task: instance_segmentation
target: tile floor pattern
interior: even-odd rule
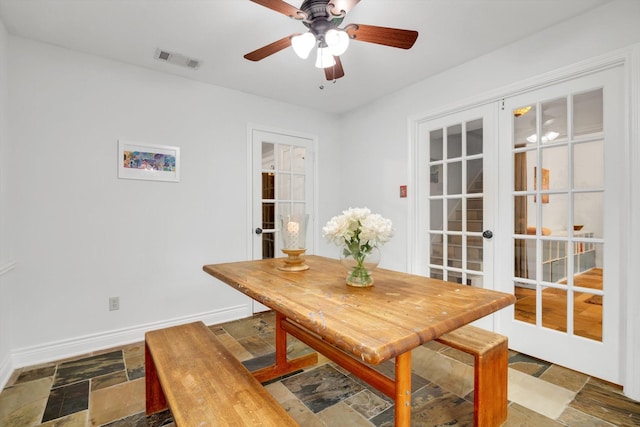
[[[137,343],[97,354],[17,370],[0,396],[0,427],[41,426],[58,427],[108,426],[112,427],[147,426],[174,426],[169,411],[150,417],[145,417],[144,358],[143,343]],[[557,426],[640,426],[640,403],[626,398],[616,387],[588,376],[517,353],[511,352],[509,363],[509,411],[506,426],[529,426],[534,427]],[[270,392],[303,427],[338,426],[393,426],[393,404],[391,400],[320,356],[319,364],[314,367],[266,385]],[[413,351],[413,367],[412,426],[473,426],[473,361],[470,356],[436,343],[428,343]],[[274,317],[271,312],[249,318],[210,327],[224,344],[251,370],[266,365],[273,359]],[[297,355],[312,351],[297,340],[290,340],[289,354]],[[387,363],[377,368],[388,373],[393,373],[393,364]]]

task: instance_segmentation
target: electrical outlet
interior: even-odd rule
[[[109,311],[114,311],[119,310],[119,297],[110,297],[109,300]]]

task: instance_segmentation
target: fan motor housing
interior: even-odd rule
[[[325,34],[330,29],[338,27],[342,22],[344,18],[344,15],[333,16],[328,9],[329,0],[304,0],[300,8],[307,16],[306,20],[303,22],[311,31],[316,36]]]

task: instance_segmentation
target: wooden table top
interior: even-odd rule
[[[309,270],[298,272],[282,272],[276,268],[284,264],[283,258],[207,265],[203,266],[204,271],[322,337],[326,341],[368,363],[379,364],[435,338],[514,303],[514,295],[378,268],[374,270],[374,287],[356,288],[345,285],[347,271],[338,260],[309,255],[304,257]]]

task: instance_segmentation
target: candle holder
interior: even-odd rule
[[[282,243],[282,252],[288,256],[284,260],[284,265],[277,267],[279,270],[295,272],[296,271],[303,271],[309,269],[308,265],[304,264],[304,260],[302,256],[306,251],[305,243],[306,237],[306,232],[308,220],[308,214],[293,214],[289,215],[280,215],[279,218]]]

